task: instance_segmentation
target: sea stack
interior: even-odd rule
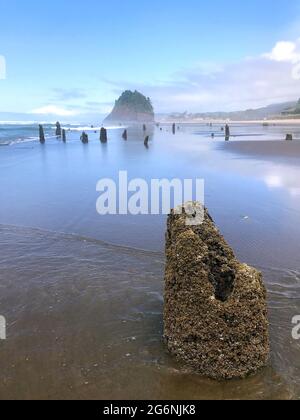
[[[66,131],[64,128],[62,131],[62,138],[63,142],[66,142]]]
[[[203,224],[191,226],[187,222],[191,216],[173,211],[169,217],[166,241],[165,307],[164,312],[164,335],[169,352],[204,376],[217,380],[243,378],[256,372],[268,364],[270,351],[266,293],[261,273],[248,265],[240,263],[229,246],[219,232],[205,208]],[[200,212],[203,207],[195,203]]]
[[[176,132],[176,124],[173,124],[172,127],[172,132],[175,136]]]
[[[286,141],[293,141],[293,135],[291,134],[287,134],[286,137]]]
[[[150,98],[146,97],[141,92],[135,91],[125,90],[119,98],[115,103],[115,105],[112,111],[109,116],[105,119],[105,123],[119,123],[120,125],[125,123],[127,124],[131,123],[135,124],[146,123],[155,123],[154,114],[154,110]]]
[[[102,143],[106,143],[108,139],[107,132],[107,130],[103,127],[102,126],[100,133],[100,140]]]
[[[128,138],[128,134],[126,129],[125,129],[122,135],[122,138],[125,140],[129,139]]]
[[[83,144],[87,144],[89,142],[88,135],[84,132],[83,132],[80,139],[81,139],[81,140]]]
[[[45,142],[45,138],[44,129],[42,125],[39,125],[39,139],[41,144],[44,144]]]
[[[59,122],[57,122],[56,125],[56,135],[57,137],[61,137],[62,133],[61,126]]]

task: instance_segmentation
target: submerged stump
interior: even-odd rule
[[[59,122],[57,122],[56,125],[56,135],[57,137],[61,137],[62,133],[62,131],[61,126]]]
[[[39,139],[41,144],[44,144],[45,142],[45,138],[44,129],[42,125],[39,125]]]
[[[225,139],[228,141],[230,138],[231,133],[230,132],[230,128],[228,124],[226,124],[225,129]]]
[[[107,132],[107,130],[103,127],[102,126],[100,133],[100,140],[102,143],[106,143],[108,139]]]
[[[62,131],[62,139],[65,144],[66,141],[66,131],[64,128]]]
[[[184,213],[180,215],[174,212],[169,216],[166,240],[165,305],[164,314],[164,336],[169,351],[180,360],[191,366],[195,371],[205,376],[215,379],[243,378],[257,371],[268,364],[270,351],[269,342],[269,326],[267,316],[266,290],[264,286],[261,273],[246,264],[241,264],[236,258],[232,250],[221,235],[205,209],[204,223],[196,226],[188,226],[186,222],[188,216]]]
[[[89,141],[88,134],[84,132],[83,132],[80,138],[83,144],[87,144]]]

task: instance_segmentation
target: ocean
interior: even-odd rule
[[[179,124],[175,136],[169,123],[150,129],[144,134],[141,127],[128,128],[128,142],[122,139],[123,127],[108,127],[108,144],[101,144],[99,140],[100,123],[93,128],[85,124],[65,125],[68,140],[65,144],[54,136],[54,124],[45,124],[46,142],[43,146],[38,141],[38,127],[36,123],[4,123],[0,124],[0,155],[1,202],[0,211],[0,315],[5,317],[7,324],[7,339],[0,342],[0,398],[35,399],[251,399],[300,399],[300,342],[292,337],[293,317],[300,314],[300,138],[300,125],[231,124],[231,140],[225,143],[220,124]],[[272,355],[270,366],[246,380],[219,383],[199,376],[167,354],[162,338],[163,328],[164,250],[166,223],[166,215],[120,215],[100,216],[96,210],[98,180],[105,178],[118,179],[119,171],[127,171],[130,178],[154,179],[199,178],[205,180],[205,203],[216,223],[240,260],[254,266],[263,272],[268,294]],[[82,129],[89,133],[89,144],[84,145],[79,141]],[[262,144],[275,150],[280,146],[281,153],[262,153]],[[284,142],[286,133],[293,133],[294,142]],[[238,147],[251,143],[252,153]],[[149,147],[144,146],[144,136],[149,135]]]

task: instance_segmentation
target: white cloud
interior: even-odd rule
[[[297,67],[300,60],[300,39],[293,42],[278,42],[270,52],[256,57],[247,58],[234,62],[216,66],[210,65],[210,72],[207,65],[203,72],[203,65],[199,64],[193,68],[187,69],[177,72],[166,82],[159,82],[152,85],[121,82],[114,85],[119,93],[123,88],[138,89],[151,98],[155,107],[156,112],[170,112],[174,111],[183,112],[231,111],[263,107],[271,104],[298,100],[300,93],[300,71]],[[295,77],[296,70],[299,77]]]
[[[297,63],[300,59],[300,46],[299,39],[297,42],[283,41],[278,42],[274,47],[271,52],[263,55],[266,58],[275,61],[280,62],[284,62]]]
[[[64,109],[65,108],[58,107],[54,105],[49,105],[31,111],[31,114],[46,115],[66,116],[73,116],[77,114],[77,112]]]

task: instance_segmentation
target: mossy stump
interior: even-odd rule
[[[221,235],[205,209],[204,223],[197,226],[188,226],[186,220],[188,216],[184,213],[180,215],[174,212],[169,216],[166,240],[165,306],[164,313],[164,337],[170,353],[191,367],[197,372],[207,377],[219,380],[225,379],[242,378],[254,373],[268,364],[270,351],[269,338],[269,326],[267,314],[266,290],[264,286],[261,273],[246,264],[241,264],[236,258],[232,250]]]

